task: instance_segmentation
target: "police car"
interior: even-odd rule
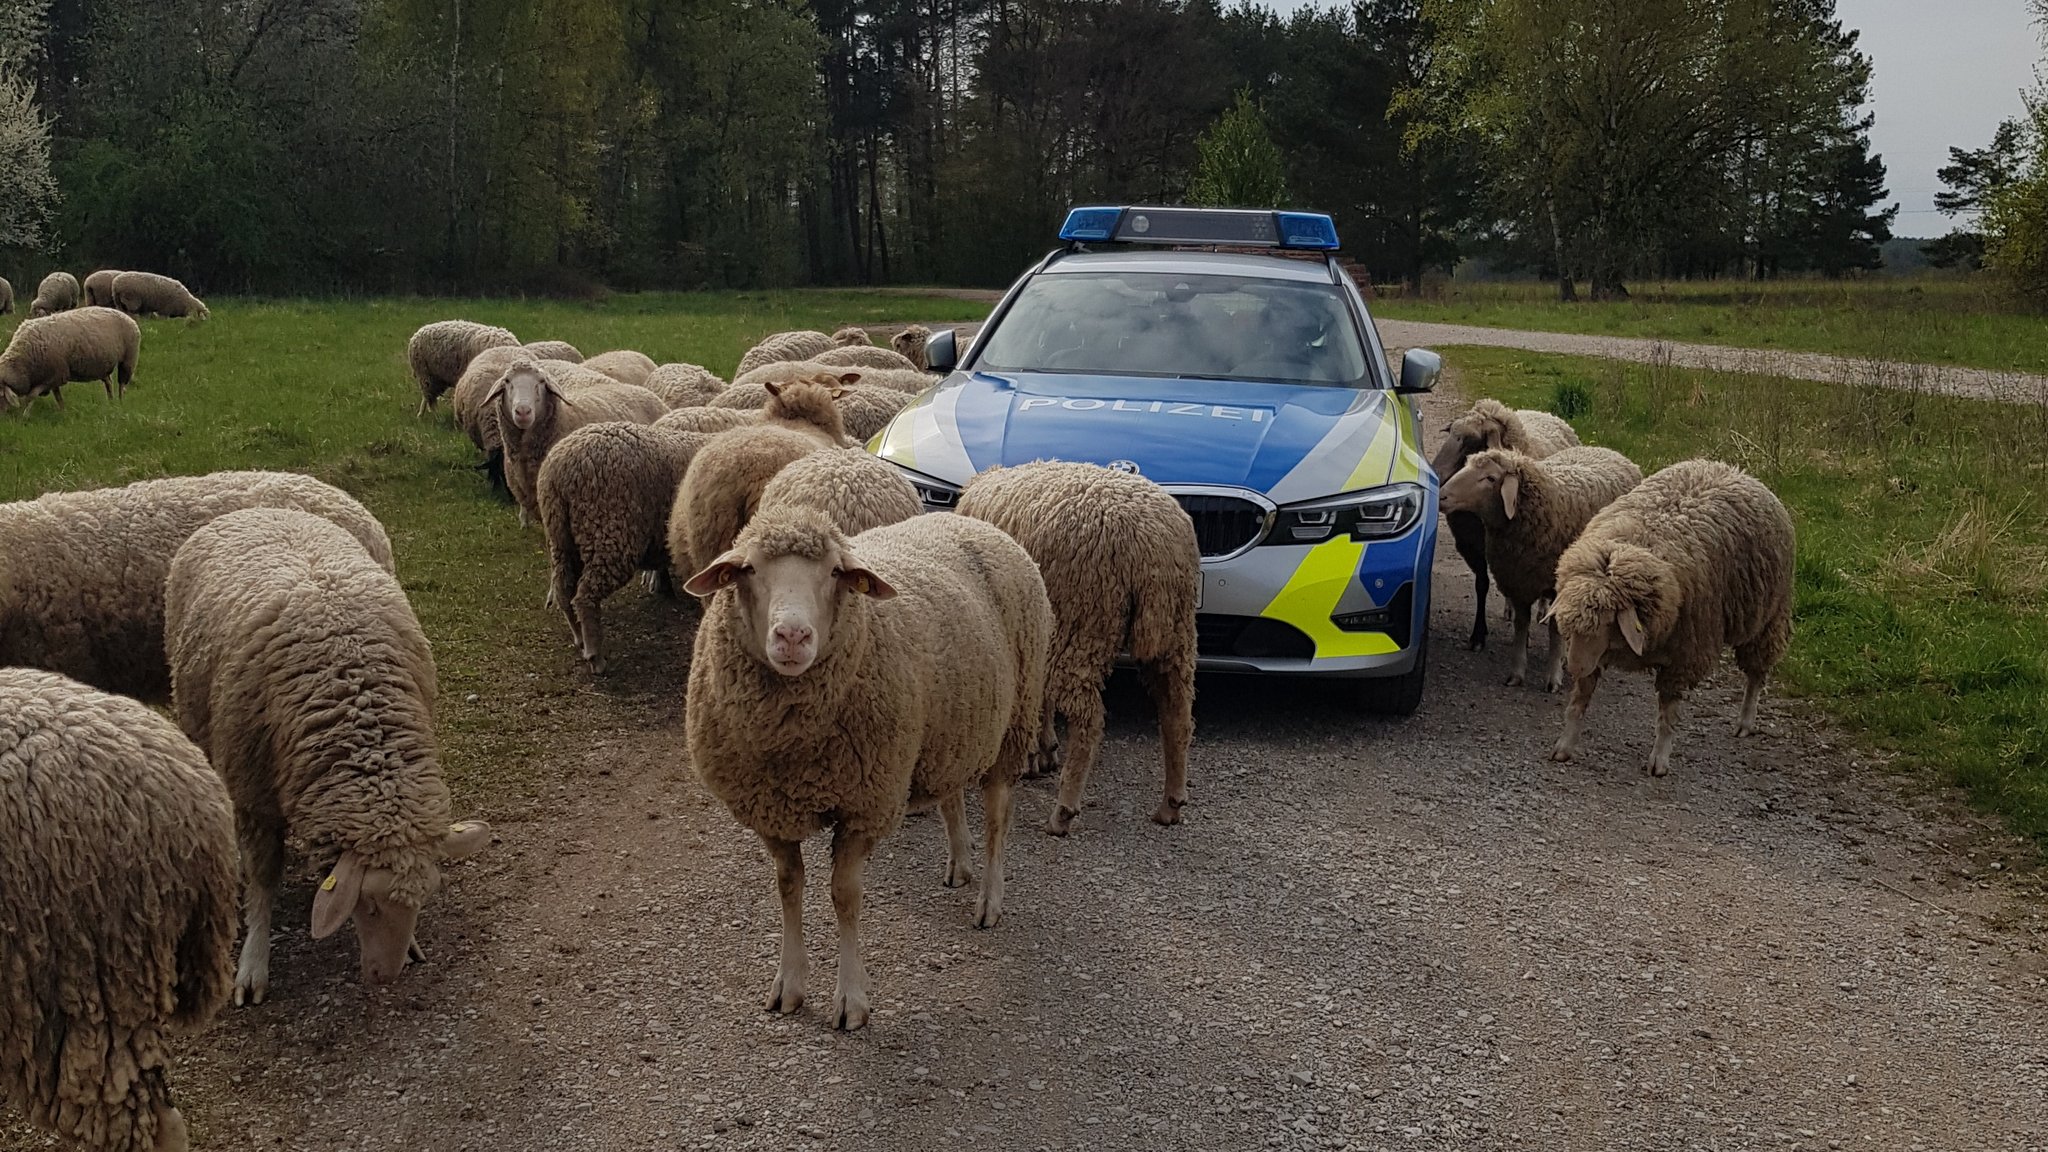
[[[1016,281],[964,352],[950,329],[929,339],[927,358],[946,379],[914,400],[868,447],[909,475],[929,510],[950,508],[965,483],[981,469],[1047,459],[1086,461],[1149,477],[1174,496],[1193,519],[1203,560],[1198,625],[1200,665],[1213,670],[1358,678],[1365,707],[1405,715],[1419,704],[1426,668],[1430,576],[1437,522],[1437,479],[1422,454],[1416,395],[1434,387],[1441,360],[1426,350],[1409,351],[1395,377],[1358,289],[1336,262],[1337,234],[1329,216],[1303,212],[1141,207],[1088,207],[1072,209],[1059,236],[1065,242]]]

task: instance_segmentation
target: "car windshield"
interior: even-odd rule
[[[1337,285],[1227,275],[1108,271],[1041,274],[1026,284],[976,359],[975,369],[1238,380],[1324,386],[1366,386],[1367,360],[1356,325]]]

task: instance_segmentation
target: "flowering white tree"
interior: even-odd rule
[[[44,230],[59,195],[50,166],[50,123],[37,107],[29,66],[42,48],[49,0],[0,0],[0,247],[37,247],[45,241]]]

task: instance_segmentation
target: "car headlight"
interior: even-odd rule
[[[1425,505],[1425,491],[1419,484],[1403,483],[1281,507],[1276,513],[1274,528],[1265,541],[1270,544],[1311,544],[1345,535],[1356,541],[1387,539],[1401,536],[1415,526]]]
[[[899,465],[894,465],[911,483],[926,511],[944,510],[949,511],[955,507],[961,491],[961,487]]]

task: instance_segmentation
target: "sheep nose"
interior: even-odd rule
[[[813,635],[813,629],[807,625],[797,624],[779,624],[774,627],[772,634],[773,640],[779,645],[791,648],[800,648],[809,642]]]

